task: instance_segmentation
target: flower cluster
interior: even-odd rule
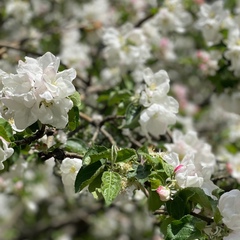
[[[196,132],[191,131],[184,135],[180,131],[176,130],[173,133],[173,144],[165,144],[165,146],[170,153],[163,154],[163,158],[166,162],[174,167],[175,177],[177,183],[180,188],[193,187],[199,187],[203,189],[207,195],[212,196],[212,190],[217,188],[210,179],[212,174],[213,174],[216,161],[211,149],[210,145],[201,140],[198,139]]]
[[[206,4],[208,3],[204,4],[200,7],[199,18],[197,24],[197,28],[198,26],[200,30],[201,29],[203,36],[206,42],[210,45],[216,44],[220,42],[221,41],[223,37],[221,33],[220,32],[223,28],[224,25],[226,25],[228,17],[229,17],[229,11],[225,10],[223,6],[223,1],[215,1],[212,5]]]
[[[43,124],[48,124],[58,128],[64,128],[68,122],[68,111],[72,108],[73,104],[71,100],[67,98],[75,92],[75,88],[71,81],[77,76],[75,70],[71,69],[60,72],[57,71],[61,60],[48,52],[41,57],[34,59],[26,56],[26,62],[20,61],[17,70],[17,74],[8,74],[2,71],[0,73],[0,77],[2,86],[1,111],[3,117],[9,120],[13,120],[17,129],[22,130],[39,120]]]
[[[120,67],[123,72],[127,70],[132,70],[143,65],[146,61],[146,60],[150,58],[150,48],[147,42],[147,38],[146,37],[141,29],[134,28],[131,24],[127,24],[121,28],[121,31],[114,28],[107,28],[103,36],[103,41],[106,46],[104,50],[104,56],[107,61],[109,67],[121,66]]]
[[[149,133],[156,137],[166,132],[168,125],[175,124],[176,120],[176,114],[178,111],[178,103],[173,97],[166,95],[169,91],[170,87],[169,81],[170,82],[168,75],[166,71],[162,70],[154,74],[151,69],[148,68],[143,71],[143,77],[145,81],[145,89],[141,92],[140,101],[139,99],[140,104],[144,106],[145,108],[141,113],[139,121],[143,132],[146,136],[149,136]]]
[[[163,6],[160,10],[155,16],[153,20],[156,26],[162,34],[166,34],[173,31],[178,32],[184,32],[187,25],[191,23],[191,15],[186,11],[185,10],[183,6],[182,1],[178,0],[168,0],[164,2]]]

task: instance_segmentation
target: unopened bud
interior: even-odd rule
[[[156,191],[159,195],[160,196],[160,200],[163,201],[168,201],[170,198],[170,189],[163,186],[159,186]]]

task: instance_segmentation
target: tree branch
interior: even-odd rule
[[[26,138],[19,140],[14,141],[15,144],[18,145],[26,145],[31,143],[43,137],[45,133],[46,125],[42,124],[41,130],[40,128],[34,135],[33,135],[27,138]]]

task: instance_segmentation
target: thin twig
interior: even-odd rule
[[[89,143],[90,146],[94,144],[95,140],[96,140],[98,135],[100,131],[100,129],[101,128],[97,127],[95,132],[90,142]]]
[[[93,119],[84,113],[80,112],[79,114],[81,118],[82,118],[88,122],[92,124],[94,124],[94,123]]]
[[[52,157],[54,157],[56,159],[60,160],[60,161],[68,157],[71,158],[77,158],[82,159],[83,157],[84,156],[76,153],[73,153],[69,152],[62,150],[64,149],[57,148],[53,150],[53,151],[45,153],[46,152],[39,152],[39,154],[38,154],[41,159],[42,160],[44,161]]]
[[[108,116],[103,119],[100,123],[99,125],[101,126],[105,124],[105,122],[111,121],[117,119],[125,119],[125,116],[119,115],[110,115],[112,116]]]
[[[84,156],[76,153],[66,152],[65,150],[64,154],[65,152],[65,157],[73,158],[77,158],[82,159],[83,157]]]
[[[202,215],[200,215],[194,212],[192,212],[189,214],[200,219],[208,223],[209,224],[213,223],[215,221],[213,219]]]
[[[149,15],[142,19],[137,23],[135,24],[135,28],[137,28],[141,27],[142,24],[154,16],[156,14],[149,14]]]
[[[140,148],[144,145],[142,144],[138,141],[133,138],[132,135],[127,135],[127,136],[131,142],[132,143],[136,146]]]
[[[114,139],[111,134],[106,131],[104,126],[103,125],[100,129],[100,130],[109,141],[112,145],[116,145],[116,143]]]
[[[40,129],[33,135],[27,138],[26,138],[19,140],[14,141],[15,144],[18,145],[26,145],[31,143],[43,137],[45,133],[46,125],[42,124],[41,129]]]

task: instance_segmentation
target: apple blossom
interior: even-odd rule
[[[34,59],[27,56],[25,62],[20,61],[17,70],[17,74],[7,74],[2,71],[0,72],[0,76],[3,86],[2,92],[3,96],[1,100],[3,104],[2,109],[2,115],[8,119],[13,119],[17,129],[24,129],[26,128],[38,120],[44,124],[49,124],[57,128],[64,128],[68,122],[68,111],[72,108],[73,104],[71,100],[67,98],[75,92],[75,88],[72,82],[76,75],[75,69],[68,69],[58,73],[58,68],[61,60],[48,52],[41,57]]]
[[[63,184],[65,189],[68,194],[72,195],[74,192],[74,185],[76,177],[78,172],[82,166],[82,160],[77,158],[65,158],[62,162],[60,168],[62,179]]]
[[[165,1],[162,8],[160,8],[159,12],[155,15],[153,19],[156,26],[159,30],[159,31],[165,35],[169,34],[168,33],[173,31],[181,33],[185,31],[185,27],[191,22],[191,15],[186,11],[185,10],[183,6],[182,1],[176,0],[167,0],[169,1]]]
[[[175,173],[175,178],[179,187],[181,188],[192,187],[200,187],[203,185],[204,179],[201,172],[199,172],[194,164],[194,154],[186,154],[179,165],[175,167],[174,171]]]
[[[178,111],[178,102],[172,97],[167,95],[170,88],[169,81],[170,81],[167,72],[163,70],[158,71],[158,72],[153,74],[152,69],[148,68],[143,71],[143,77],[146,83],[145,88],[141,93],[139,101],[146,108],[141,112],[139,122],[143,132],[146,136],[150,136],[147,134],[149,133],[156,137],[166,132],[168,125],[175,124],[176,120],[176,115],[175,115]]]
[[[7,159],[12,155],[14,151],[13,148],[9,148],[8,145],[8,143],[4,138],[0,137],[0,170],[4,169],[4,167],[3,162]]]
[[[221,58],[222,57],[220,52],[216,51],[211,51],[209,52],[201,50],[198,50],[196,54],[197,58],[199,61],[199,69],[204,73],[202,74],[213,76],[215,75],[217,70],[219,69],[218,62]]]
[[[236,189],[230,191],[225,193],[220,197],[218,205],[219,210],[223,218],[222,220],[225,225],[230,229],[234,231],[240,231],[240,204],[239,200],[240,196],[240,191]]]
[[[175,124],[176,120],[176,115],[168,109],[163,105],[155,103],[149,107],[142,111],[140,117],[139,121],[141,128],[143,132],[146,136],[149,136],[149,133],[153,135],[155,137],[159,137],[159,135],[165,134],[167,130],[168,125],[172,125]]]

